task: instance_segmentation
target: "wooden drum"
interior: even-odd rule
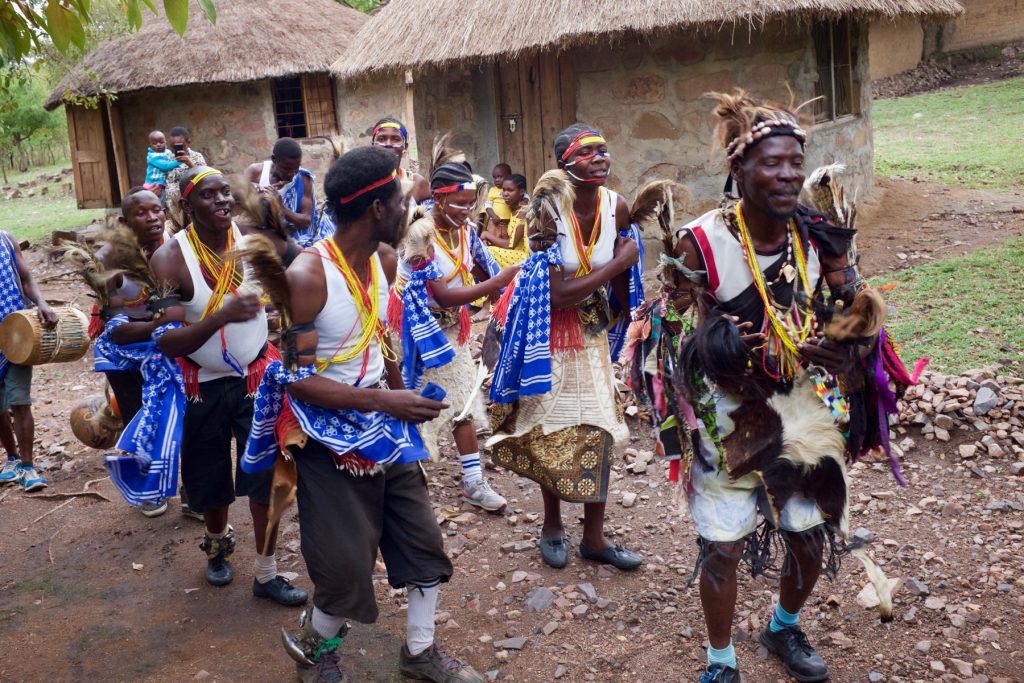
[[[0,350],[10,362],[20,365],[35,365],[78,360],[88,352],[91,342],[88,331],[89,318],[86,314],[71,306],[54,309],[58,319],[56,327],[51,330],[44,329],[35,310],[15,311],[6,316],[0,324]]]

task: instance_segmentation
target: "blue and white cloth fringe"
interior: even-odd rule
[[[438,322],[430,310],[428,304],[427,281],[442,279],[443,274],[435,262],[431,262],[419,270],[413,270],[401,293],[403,313],[402,317],[401,342],[403,358],[402,367],[403,380],[407,388],[419,390],[425,368],[441,367],[451,362],[455,356],[455,352]]]

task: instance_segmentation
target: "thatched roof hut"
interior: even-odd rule
[[[54,89],[45,105],[48,110],[59,106],[66,94],[93,96],[99,93],[124,93],[153,88],[168,88],[183,85],[222,83],[239,83],[306,73],[326,73],[348,46],[352,38],[367,21],[367,16],[335,0],[217,0],[217,23],[210,23],[193,0],[186,35],[178,36],[165,17],[147,13],[138,32],[113,38],[97,47]]]
[[[210,23],[193,0],[186,35],[178,37],[165,17],[147,14],[139,31],[103,42],[51,94],[45,105],[50,110],[67,101],[68,131],[79,208],[114,207],[131,186],[143,183],[146,173],[147,134],[156,128],[166,133],[175,125],[189,128],[193,147],[224,171],[240,172],[250,163],[267,158],[274,140],[285,135],[303,141],[304,164],[316,172],[325,170],[334,150],[325,140],[339,131],[338,101],[330,66],[341,55],[368,17],[335,0],[216,0],[217,23]],[[99,96],[99,107],[79,106],[74,96]]]
[[[476,168],[487,169],[500,160],[533,181],[555,164],[551,143],[565,125],[581,120],[602,129],[614,157],[608,186],[628,194],[650,177],[671,178],[688,185],[698,211],[719,198],[725,174],[723,155],[711,149],[712,124],[706,92],[742,87],[769,99],[816,102],[805,110],[811,116],[808,164],[845,162],[851,187],[865,192],[873,182],[868,25],[873,21],[910,17],[943,21],[963,12],[957,0],[528,0],[467,0],[453,4],[445,0],[393,0],[362,27],[349,49],[332,67],[345,101],[357,102],[369,120],[378,115],[400,113],[417,141],[409,156],[429,157],[430,142],[439,132],[450,131],[455,145],[465,150]],[[347,113],[348,137],[361,141],[357,118]]]
[[[842,18],[892,18],[909,15],[943,17],[955,16],[963,10],[956,0],[673,0],[630,0],[626,2],[607,0],[469,0],[454,6],[446,0],[394,0],[366,24],[356,37],[355,48],[334,64],[334,73],[343,79],[374,72],[387,72],[427,66],[441,66],[492,59],[513,59],[521,54],[537,50],[560,50],[602,42],[620,42],[633,38],[663,35],[684,27],[739,32],[756,29],[776,19],[827,20]],[[443,30],[427,30],[438,24]]]

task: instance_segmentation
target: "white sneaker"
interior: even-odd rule
[[[139,510],[142,515],[148,518],[151,518],[159,516],[165,513],[168,508],[168,505],[165,498],[155,502],[146,502],[139,506]]]
[[[507,502],[505,498],[493,490],[486,480],[482,479],[470,486],[463,482],[462,491],[462,498],[472,505],[489,512],[499,512],[507,506]]]
[[[0,484],[17,483],[18,479],[18,471],[17,466],[22,463],[20,459],[8,457],[0,473]]]

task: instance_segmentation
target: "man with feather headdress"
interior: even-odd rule
[[[297,493],[303,558],[315,587],[312,613],[302,612],[298,631],[283,633],[286,651],[296,662],[299,679],[307,683],[344,682],[339,647],[348,629],[347,618],[370,624],[379,616],[371,574],[379,549],[392,587],[408,589],[407,636],[400,654],[401,672],[408,677],[440,683],[480,683],[483,679],[470,667],[447,655],[434,641],[434,615],[441,585],[450,579],[453,570],[432,511],[423,471],[418,461],[429,456],[416,425],[435,418],[447,407],[437,386],[428,383],[421,392],[406,390],[386,332],[384,312],[397,267],[396,252],[389,245],[400,240],[407,202],[389,153],[374,147],[360,147],[337,159],[326,176],[325,191],[338,223],[334,234],[301,253],[287,271],[255,257],[259,249],[247,246],[243,252],[283,314],[285,358],[270,365],[257,396],[257,412],[241,467],[247,471],[284,471],[291,488],[284,500]]]
[[[759,102],[739,91],[716,95],[717,135],[728,156],[730,174],[724,204],[677,231],[661,266],[669,306],[675,314],[692,310],[698,323],[677,351],[669,348],[679,441],[693,444],[687,483],[690,513],[699,535],[700,555],[696,571],[708,630],[708,663],[702,682],[732,683],[741,680],[730,633],[737,592],[736,571],[743,560],[755,575],[773,569],[772,550],[780,540],[784,551],[779,600],[759,642],[782,659],[786,672],[799,681],[822,681],[829,671],[798,626],[799,613],[823,569],[834,575],[848,535],[846,459],[887,440],[886,412],[866,409],[888,390],[888,371],[899,386],[911,382],[880,331],[885,305],[865,287],[850,256],[854,232],[849,211],[823,213],[800,203],[807,135],[795,113],[781,106]],[[873,364],[885,373],[880,387],[865,381],[865,369]],[[862,551],[853,549],[875,582],[881,574]],[[879,593],[891,617],[887,587]],[[728,196],[734,182],[741,199]],[[758,509],[767,521],[758,531]]]

